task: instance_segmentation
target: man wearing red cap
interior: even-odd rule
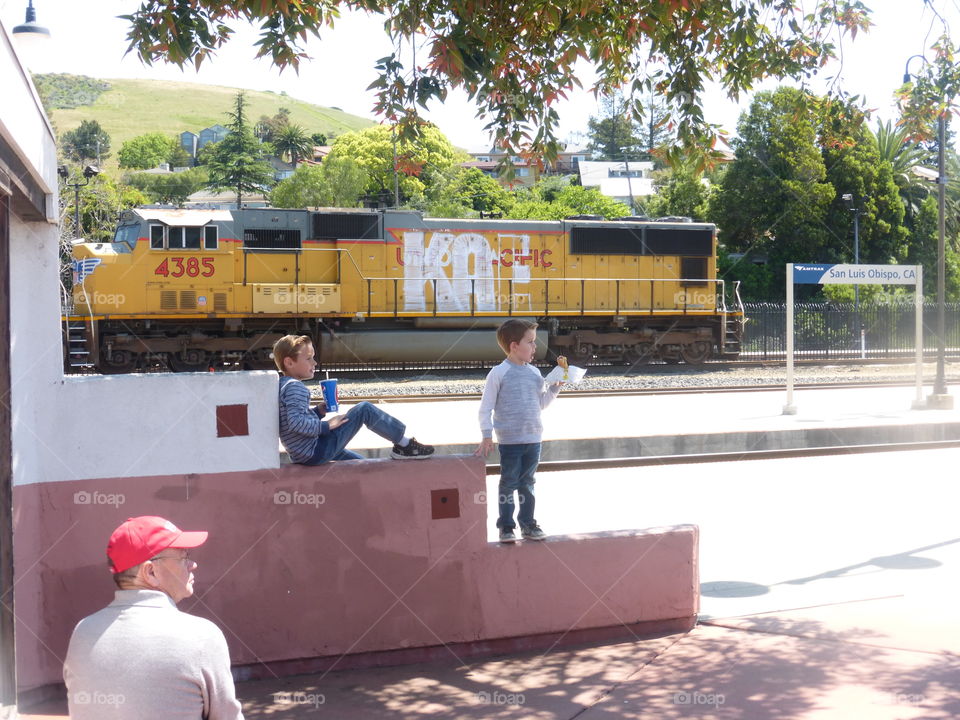
[[[178,611],[175,604],[193,594],[194,570],[197,566],[187,552],[205,543],[208,532],[184,532],[165,519],[149,515],[129,519],[113,532],[106,551],[118,590],[109,606],[79,621],[70,640],[64,670],[71,720],[243,720],[241,707],[236,698],[227,645],[223,633],[211,621]]]

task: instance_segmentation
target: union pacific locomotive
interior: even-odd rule
[[[159,361],[175,371],[207,370],[210,366],[271,368],[270,347],[284,333],[312,335],[321,367],[401,362],[502,360],[491,330],[510,315],[539,321],[540,358],[564,353],[576,364],[660,361],[699,364],[712,357],[736,357],[740,348],[744,313],[736,292],[716,276],[716,231],[714,225],[685,222],[607,221],[579,217],[558,222],[423,218],[419,212],[267,209],[218,210],[138,209],[124,212],[112,243],[77,243],[74,247],[73,306],[66,318],[68,365],[91,364],[104,373],[128,372]]]

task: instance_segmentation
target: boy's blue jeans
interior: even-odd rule
[[[498,445],[501,461],[501,472],[498,491],[499,518],[496,525],[500,528],[512,530],[515,526],[513,517],[514,511],[514,490],[519,496],[519,510],[517,520],[522,530],[534,524],[535,495],[534,490],[535,479],[534,474],[538,466],[541,452],[541,442],[525,444],[502,444]]]
[[[361,402],[346,413],[349,421],[332,430],[327,434],[319,436],[317,445],[313,457],[304,465],[319,465],[332,460],[344,460],[363,459],[362,455],[344,448],[348,442],[365,426],[378,435],[396,444],[404,437],[405,425],[397,419],[368,402]]]

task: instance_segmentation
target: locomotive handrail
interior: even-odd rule
[[[632,313],[643,312],[651,315],[673,313],[729,312],[726,306],[726,281],[719,278],[602,278],[569,277],[565,278],[532,278],[523,280],[524,286],[543,282],[543,315],[551,315],[549,286],[550,282],[576,282],[580,284],[580,300],[574,307],[553,309],[553,314],[578,314],[582,316],[609,313],[609,308],[588,309],[586,301],[587,283],[615,283],[615,314],[619,315],[624,310]],[[506,305],[506,309],[484,310],[479,314],[504,314],[511,316],[520,312],[514,292],[517,282],[516,278],[485,278],[453,276],[364,276],[361,271],[360,276],[367,284],[366,317],[385,316],[400,317],[429,311],[435,318],[438,314],[474,316],[478,314],[476,298],[476,284],[478,279],[507,284],[507,295],[501,302]],[[664,283],[694,285],[715,285],[715,291],[710,294],[713,307],[689,303],[689,293],[684,290],[682,299],[677,298],[672,306],[655,308],[655,288],[657,282]],[[470,282],[469,309],[440,309],[437,293],[437,283],[441,282]],[[423,309],[414,311],[399,309],[399,285],[401,281],[428,283],[432,291],[432,302],[428,305],[425,297]],[[645,307],[623,307],[622,300],[621,283],[649,283],[650,305]],[[387,303],[383,310],[373,311],[374,282],[392,283],[392,307]],[[535,311],[531,305],[529,312]]]

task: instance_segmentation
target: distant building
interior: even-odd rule
[[[650,175],[654,168],[654,163],[649,161],[621,162],[579,161],[578,166],[581,185],[585,187],[595,187],[604,195],[629,205],[632,199],[655,194],[655,189]]]
[[[196,158],[199,138],[197,134],[190,131],[185,131],[180,134],[180,145],[191,158]]]
[[[286,179],[293,175],[294,171],[293,165],[282,160],[276,157],[270,157],[266,159],[273,169],[273,177],[276,182]]]
[[[200,131],[198,138],[197,151],[198,151],[208,144],[220,142],[224,139],[228,133],[228,129],[218,123]]]
[[[511,181],[501,176],[498,168],[501,161],[508,156],[507,153],[491,149],[490,151],[475,153],[470,153],[474,159],[460,164],[464,168],[475,168],[487,175],[496,179],[504,186],[529,185],[536,183],[542,173],[540,165],[536,160],[525,159],[518,156],[510,156],[514,167],[514,177]]]

